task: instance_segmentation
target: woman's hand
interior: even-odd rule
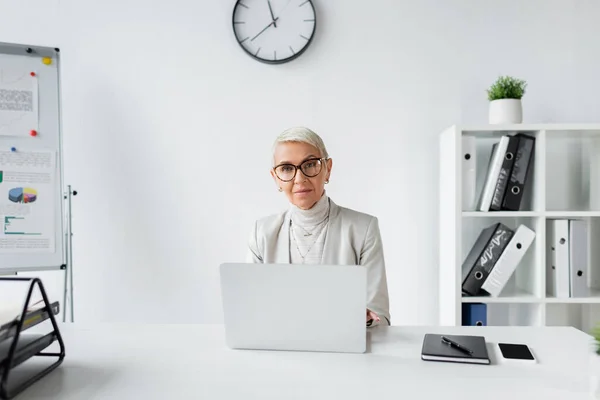
[[[380,321],[380,317],[374,312],[368,309],[366,311],[366,320],[367,322],[371,321],[374,322],[378,322]]]

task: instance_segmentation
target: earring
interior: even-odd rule
[[[278,189],[279,192],[282,192],[282,188],[280,186]]]
[[[329,182],[329,180],[325,180],[325,182],[323,183],[328,184]]]

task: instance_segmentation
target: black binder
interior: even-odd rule
[[[0,340],[0,399],[9,400],[20,394],[29,387],[47,375],[61,364],[65,356],[65,346],[55,318],[53,306],[49,301],[41,280],[37,278],[16,277],[4,278],[0,277],[0,281],[11,281],[30,282],[25,303],[19,316],[11,322],[9,327],[2,326],[9,332],[4,340]],[[24,333],[24,330],[40,322],[37,318],[32,319],[32,313],[28,311],[33,291],[36,286],[38,287],[43,299],[42,313],[38,317],[46,317],[51,321],[52,329],[46,333]],[[16,383],[11,382],[11,371],[18,366],[26,362],[33,357],[45,357],[56,358],[52,364],[34,373],[24,381]],[[55,342],[60,346],[57,352],[44,352],[47,348]]]
[[[423,341],[421,356],[422,360],[429,361],[454,362],[460,363],[481,364],[487,365],[491,364],[487,349],[485,338],[482,336],[426,334]],[[443,340],[447,337],[451,342],[459,344],[463,348],[470,350],[472,353],[466,352]]]
[[[510,211],[519,211],[521,207],[521,202],[526,183],[528,178],[531,174],[532,162],[535,151],[535,137],[520,133],[515,135],[519,140],[518,146],[515,159],[511,173],[507,189],[505,193],[502,209]]]
[[[502,209],[503,202],[515,160],[519,142],[519,136],[510,136],[507,148],[496,184],[490,208],[490,210],[497,211],[503,210]]]
[[[508,244],[514,234],[514,230],[501,223],[495,223],[482,231],[462,265],[462,292],[467,295],[474,296],[480,295],[480,291],[483,284],[486,280],[498,259]]]

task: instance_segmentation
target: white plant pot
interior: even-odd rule
[[[522,103],[520,99],[498,99],[490,102],[489,107],[489,124],[499,124],[522,123]]]

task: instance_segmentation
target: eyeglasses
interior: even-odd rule
[[[281,164],[275,167],[274,168],[275,173],[279,179],[285,182],[288,182],[294,179],[296,175],[298,169],[300,169],[305,176],[310,178],[317,176],[321,172],[323,163],[327,159],[321,158],[316,158],[314,159],[309,159],[304,161],[298,166],[291,164]]]

